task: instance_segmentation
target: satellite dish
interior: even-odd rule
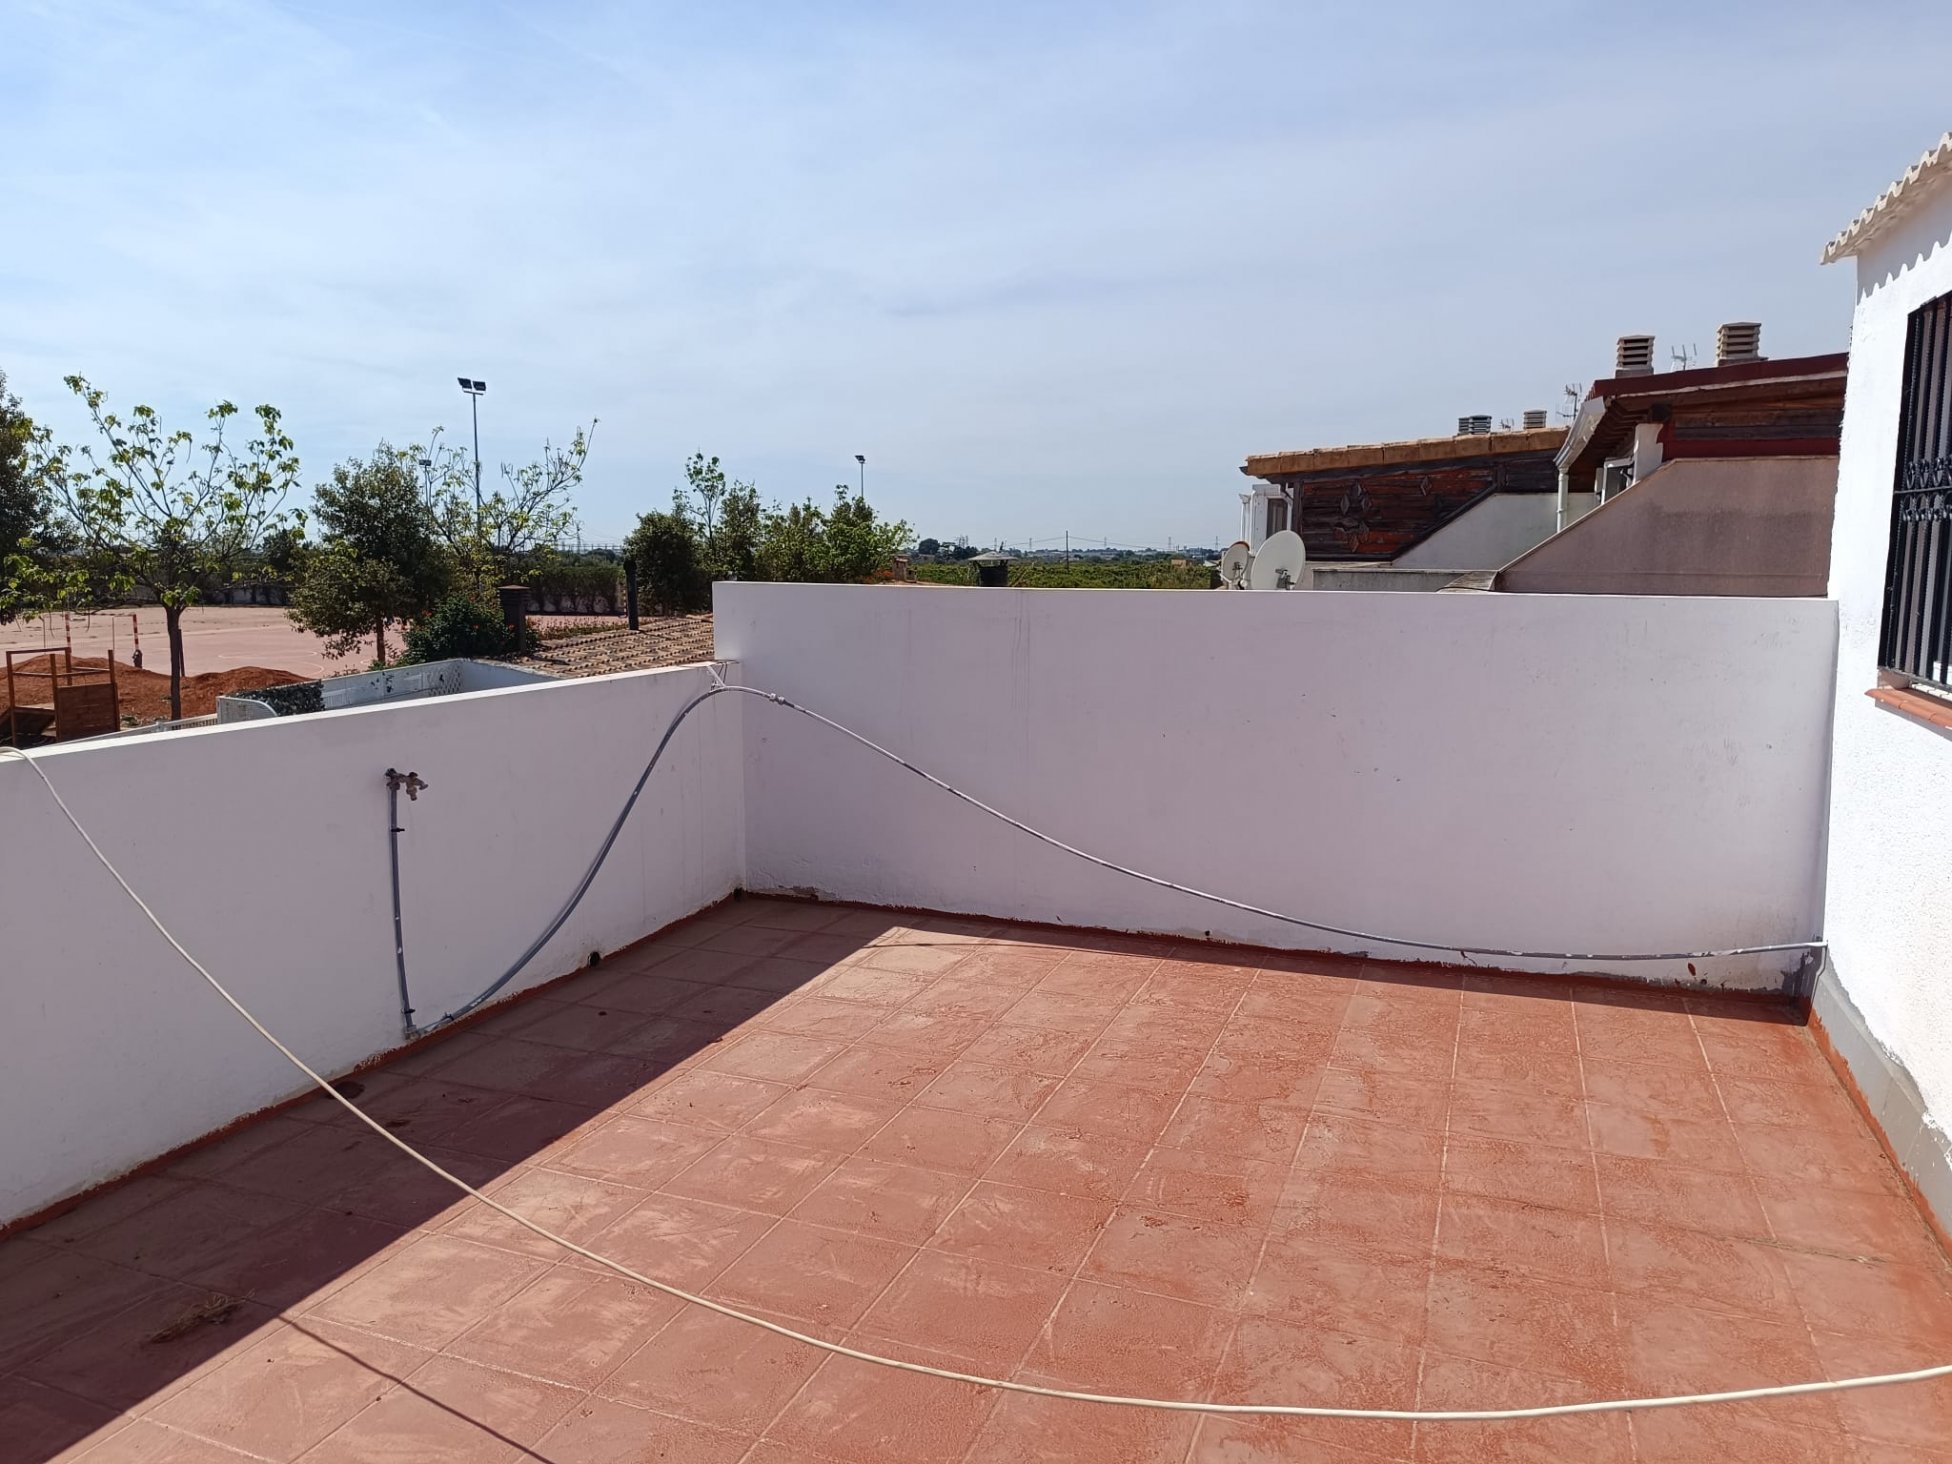
[[[1302,538],[1291,530],[1281,530],[1267,538],[1253,558],[1248,579],[1248,588],[1257,590],[1307,587],[1308,579],[1305,547]]]
[[[1246,540],[1239,540],[1230,545],[1222,554],[1217,568],[1222,584],[1229,588],[1240,588],[1246,580],[1252,560],[1252,553]]]

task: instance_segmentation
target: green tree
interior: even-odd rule
[[[170,717],[180,718],[183,667],[182,612],[228,585],[267,535],[291,521],[281,508],[300,470],[293,443],[283,432],[280,413],[268,404],[255,408],[258,435],[239,447],[228,434],[239,408],[222,401],[206,414],[209,426],[202,442],[189,430],[167,431],[152,408],[137,404],[126,420],[105,409],[103,393],[78,375],[64,381],[84,403],[98,440],[76,450],[55,446],[45,434],[36,435],[34,465],[53,494],[57,529],[69,535],[98,600],[122,596],[137,588],[151,593],[164,609],[170,656]]]
[[[45,529],[47,501],[40,474],[35,471],[31,453],[37,438],[34,424],[21,408],[18,398],[7,391],[5,373],[0,371],[0,625],[31,609],[46,594],[38,573],[42,568],[37,543]]]
[[[824,511],[811,501],[767,513],[759,556],[760,576],[765,579],[828,582],[860,582],[890,569],[893,557],[909,544],[912,531],[904,521],[882,522],[859,492],[838,484],[833,508]]]
[[[534,647],[522,643],[515,630],[502,620],[497,607],[478,595],[454,594],[442,600],[429,614],[414,623],[406,632],[404,662],[419,663],[452,658],[498,657],[522,653]]]
[[[314,513],[322,532],[320,545],[304,556],[289,618],[327,640],[328,653],[338,657],[352,652],[369,632],[375,637],[377,664],[386,663],[388,625],[422,616],[445,596],[453,580],[453,560],[436,535],[417,471],[419,448],[396,449],[383,441],[367,459],[354,458],[334,468],[332,481],[315,489]]]
[[[679,513],[652,512],[643,514],[624,544],[625,555],[636,562],[641,592],[653,614],[675,614],[697,609],[708,602],[709,585],[700,568],[696,530],[689,518]]]
[[[578,430],[568,447],[559,449],[545,441],[540,458],[528,464],[501,464],[502,486],[476,503],[472,459],[458,449],[435,446],[430,455],[436,488],[433,515],[436,532],[468,582],[479,591],[519,573],[528,555],[559,543],[576,525],[570,493],[580,483],[596,422],[587,431]]]

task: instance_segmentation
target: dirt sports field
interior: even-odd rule
[[[297,680],[364,670],[373,655],[370,641],[351,656],[336,660],[327,657],[320,639],[293,626],[282,609],[274,607],[219,606],[190,608],[183,619],[187,676],[252,667],[292,672]],[[112,648],[119,664],[126,666],[139,637],[145,671],[168,673],[168,648],[161,607],[150,606],[91,615],[55,615],[0,626],[0,649],[58,647],[70,639],[76,656],[103,656]]]

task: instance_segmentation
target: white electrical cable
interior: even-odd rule
[[[1425,1422],[1490,1422],[1755,1400],[1900,1384],[1952,1376],[1952,1363],[1896,1373],[1707,1393],[1490,1410],[1375,1409],[1154,1399],[1056,1388],[956,1371],[879,1355],[806,1334],[655,1279],[551,1231],[484,1194],[421,1153],[355,1105],[279,1039],[183,946],[107,857],[70,809],[36,760],[16,748],[0,747],[0,751],[28,764],[91,853],[169,945],[250,1026],[317,1087],[385,1141],[434,1174],[531,1233],[648,1288],[827,1353],[878,1366],[991,1389],[1066,1400],[1161,1411],[1266,1416],[1295,1416]]]

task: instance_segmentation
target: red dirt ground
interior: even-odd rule
[[[186,676],[182,685],[182,716],[191,717],[212,714],[218,696],[234,692],[294,683],[308,679],[292,672],[253,666]],[[117,679],[121,717],[145,723],[169,718],[169,678],[166,672],[137,670],[118,660]],[[49,657],[16,660],[15,680],[22,705],[51,705]],[[106,670],[105,658],[78,656],[73,659],[76,670]],[[4,716],[10,705],[4,678],[0,676],[0,716]]]

